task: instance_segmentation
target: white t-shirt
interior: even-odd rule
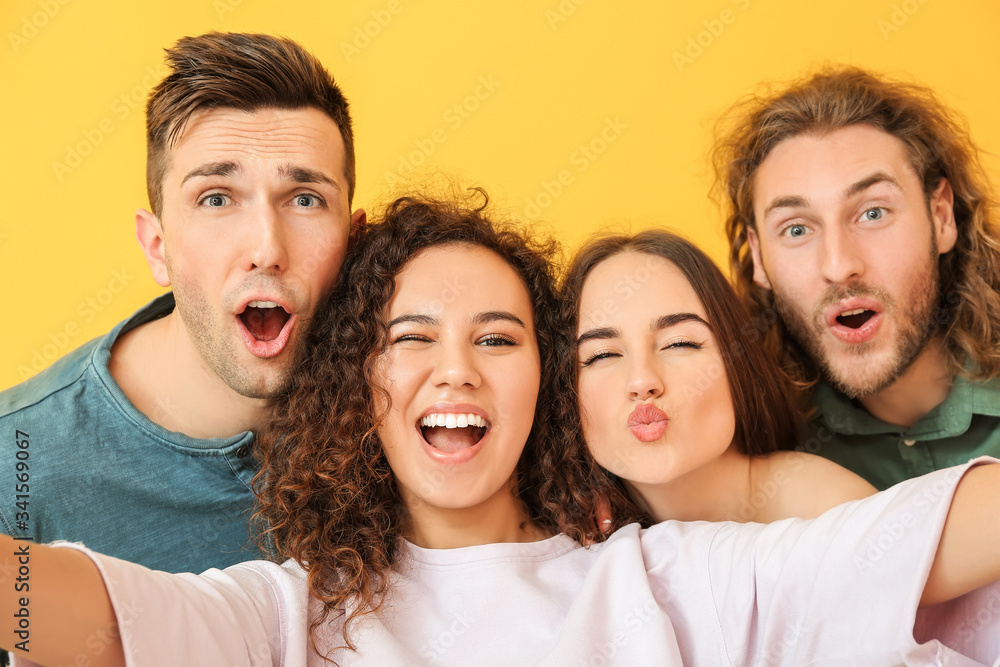
[[[913,638],[917,607],[957,481],[968,465],[910,480],[872,497],[840,506],[813,520],[786,520],[767,525],[668,521],[643,531],[635,524],[618,530],[606,543],[584,548],[563,535],[533,543],[506,543],[433,551],[408,544],[385,608],[355,623],[351,637],[358,651],[334,650],[329,656],[342,666],[454,665],[458,666],[747,665],[972,665],[993,662],[1000,654],[1000,585],[981,590],[955,603],[922,610],[917,641]],[[171,575],[85,551],[100,567],[117,614],[129,666],[326,666],[309,645],[309,617],[318,608],[308,595],[303,570],[291,560],[282,565],[257,561],[195,575]],[[333,619],[318,630],[317,644],[326,651],[343,643],[341,620]],[[963,657],[931,637],[938,633],[973,659]],[[977,620],[976,613],[988,609],[995,594],[997,612]]]

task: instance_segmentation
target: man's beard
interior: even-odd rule
[[[791,335],[810,358],[825,381],[838,391],[852,399],[861,399],[875,395],[898,380],[914,362],[928,341],[935,335],[937,328],[935,317],[939,300],[940,288],[936,255],[933,255],[924,272],[913,284],[900,305],[883,287],[858,282],[847,286],[830,285],[824,293],[808,318],[796,311],[794,306],[775,288],[773,292],[774,306]],[[891,318],[897,328],[890,354],[881,361],[873,357],[874,351],[881,341],[875,339],[846,346],[847,354],[859,361],[854,368],[837,368],[823,345],[823,337],[830,334],[823,314],[825,309],[843,299],[853,297],[866,297],[878,300],[884,306],[883,317]]]

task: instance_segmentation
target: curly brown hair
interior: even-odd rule
[[[561,519],[563,506],[575,507],[587,490],[581,466],[565,451],[554,415],[564,411],[568,399],[555,387],[556,348],[564,328],[555,290],[554,263],[559,248],[553,239],[540,238],[515,225],[491,221],[485,211],[488,201],[484,192],[477,190],[483,201],[480,207],[419,197],[403,197],[390,204],[378,222],[369,227],[345,261],[337,289],[320,308],[310,331],[304,360],[287,388],[273,400],[273,418],[256,438],[262,468],[255,480],[263,531],[280,559],[293,558],[308,572],[308,591],[323,603],[324,613],[311,624],[313,630],[332,614],[343,617],[345,647],[354,649],[347,630],[354,619],[379,610],[389,593],[390,570],[398,560],[406,509],[376,431],[388,410],[389,396],[377,379],[377,361],[387,347],[387,306],[395,290],[394,277],[418,254],[431,247],[453,244],[483,247],[505,260],[521,277],[530,295],[541,364],[540,386],[533,426],[515,472],[515,490],[528,518],[543,530],[565,533],[578,540],[594,536],[583,524]]]
[[[716,177],[715,192],[726,210],[726,229],[730,244],[730,261],[737,285],[769,347],[794,383],[808,392],[820,378],[815,365],[798,345],[794,344],[774,310],[772,292],[753,283],[753,261],[748,245],[748,232],[755,227],[752,190],[755,173],[778,143],[805,133],[822,134],[851,125],[867,124],[902,140],[928,200],[943,179],[947,179],[954,193],[954,214],[959,236],[954,249],[939,257],[940,295],[936,320],[942,327],[946,360],[952,372],[976,379],[994,378],[1000,370],[1000,244],[990,219],[993,207],[989,183],[963,119],[943,105],[930,89],[914,84],[892,81],[856,67],[836,67],[809,77],[769,95],[749,97],[733,107],[719,122],[713,159]]]
[[[784,377],[764,350],[750,340],[754,327],[748,312],[726,277],[708,256],[688,240],[666,230],[647,230],[633,235],[610,235],[593,238],[577,252],[565,275],[560,290],[569,340],[561,347],[560,372],[564,391],[572,396],[575,405],[578,401],[578,381],[580,366],[577,355],[576,340],[583,287],[589,273],[604,261],[623,253],[641,253],[663,258],[678,268],[687,280],[705,309],[709,325],[721,352],[736,419],[734,438],[738,451],[751,457],[794,447],[799,425],[798,416]],[[630,498],[620,478],[596,464],[585,443],[579,409],[560,417],[568,440],[567,447],[589,462],[589,472],[598,477],[593,485],[605,493],[611,506],[613,528],[637,520],[647,525],[651,521]]]

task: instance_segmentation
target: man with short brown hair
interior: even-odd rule
[[[86,344],[32,379],[0,394],[0,421],[30,454],[30,503],[25,510],[9,495],[0,505],[0,530],[41,542],[66,539],[160,570],[197,572],[259,556],[249,539],[248,521],[252,505],[251,481],[255,473],[251,432],[263,418],[267,400],[287,383],[313,314],[335,282],[348,243],[365,219],[363,210],[350,211],[355,184],[353,137],[346,99],[317,59],[292,41],[266,35],[213,33],[180,39],[166,54],[172,72],[152,91],[147,108],[148,188],[151,209],[136,213],[136,233],[157,284],[173,289],[100,338]],[[0,467],[0,484],[15,489],[14,466]],[[15,441],[7,438],[1,447],[15,461]]]

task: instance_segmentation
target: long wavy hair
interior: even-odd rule
[[[824,134],[850,125],[865,124],[887,132],[903,142],[928,200],[944,177],[952,186],[958,239],[953,250],[939,257],[940,299],[935,320],[941,326],[947,362],[952,372],[976,379],[993,378],[1000,370],[1000,244],[990,218],[994,207],[989,183],[963,119],[943,105],[930,89],[914,84],[891,81],[855,67],[838,67],[816,74],[771,94],[750,97],[737,104],[719,121],[713,159],[716,177],[715,192],[726,212],[726,229],[730,244],[730,262],[737,286],[753,316],[759,333],[793,382],[808,393],[819,379],[818,370],[801,348],[793,342],[774,310],[772,292],[753,283],[753,261],[748,245],[748,232],[756,227],[753,211],[753,183],[758,169],[776,145],[785,140],[803,134]]]
[[[762,348],[750,341],[754,327],[746,308],[725,276],[708,256],[686,239],[665,230],[648,230],[632,235],[611,235],[594,238],[582,247],[571,262],[560,288],[569,339],[560,349],[567,355],[560,359],[561,382],[573,399],[574,411],[560,416],[568,442],[567,447],[588,461],[588,472],[597,478],[593,485],[605,494],[611,506],[613,528],[637,519],[645,523],[651,521],[630,498],[621,479],[598,466],[586,446],[578,406],[578,381],[580,368],[575,341],[577,334],[583,287],[590,272],[604,261],[623,253],[647,254],[665,259],[681,271],[705,309],[709,326],[720,350],[736,417],[734,443],[741,454],[755,456],[795,447],[800,422],[787,383],[775,363]]]
[[[261,528],[279,559],[295,559],[308,573],[308,590],[323,603],[323,614],[312,622],[311,631],[332,616],[344,619],[344,647],[354,649],[348,632],[354,620],[379,610],[390,592],[390,573],[400,557],[400,541],[407,511],[376,431],[388,410],[389,396],[378,380],[377,363],[387,347],[387,306],[395,290],[395,277],[411,259],[428,248],[452,244],[483,247],[505,260],[522,279],[530,295],[541,362],[541,379],[534,423],[515,472],[515,491],[530,520],[547,531],[565,533],[578,540],[599,539],[588,526],[565,518],[564,507],[580,508],[587,489],[581,465],[564,449],[553,415],[563,412],[568,398],[556,391],[554,367],[563,326],[555,289],[554,260],[559,250],[554,240],[539,238],[514,225],[492,221],[486,214],[486,194],[477,190],[484,200],[478,208],[459,202],[405,196],[392,202],[376,224],[370,225],[345,262],[336,291],[322,305],[311,328],[305,358],[286,389],[273,400],[273,418],[257,437],[257,453],[263,467],[255,479]]]

